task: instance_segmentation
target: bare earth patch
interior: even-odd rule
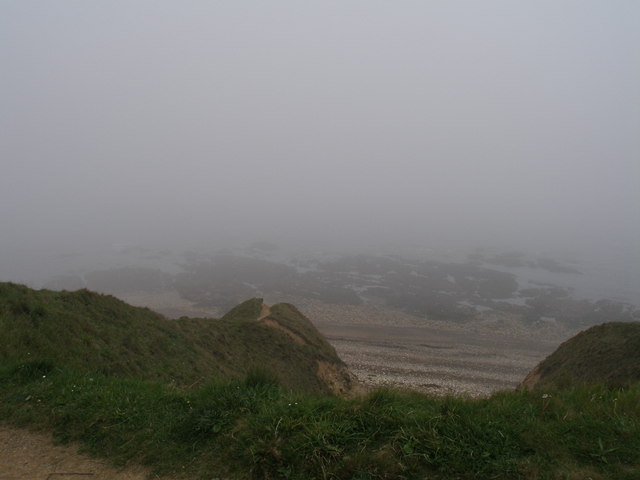
[[[258,320],[259,321],[263,320],[271,314],[271,310],[270,305],[267,304],[263,302],[261,307],[261,311],[259,315]]]
[[[42,434],[0,425],[0,480],[144,480],[150,478],[147,470],[140,467],[115,468],[103,460],[92,458],[78,453],[78,445],[54,445],[49,435]]]
[[[295,344],[304,345],[308,343],[302,337],[291,330],[283,326],[274,320],[267,318],[263,318],[265,319],[260,320],[261,323],[271,328],[273,328],[283,333],[289,337]]]

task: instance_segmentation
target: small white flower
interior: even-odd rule
[[[46,375],[43,375],[42,378],[46,378]]]
[[[546,393],[542,395],[542,398],[545,399],[552,397],[551,396],[550,394],[546,394]]]

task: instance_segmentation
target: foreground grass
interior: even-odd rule
[[[284,392],[268,374],[255,372],[241,382],[205,385],[194,391],[181,390],[162,383],[143,382],[59,369],[45,360],[0,367],[0,421],[52,432],[59,441],[80,441],[88,453],[108,457],[117,464],[132,462],[149,465],[158,473],[186,474],[194,478],[319,479],[594,479],[640,479],[640,387],[613,389],[590,387],[544,393],[511,392],[497,394],[487,399],[431,398],[419,394],[382,389],[360,399],[346,400],[333,397],[298,396]]]

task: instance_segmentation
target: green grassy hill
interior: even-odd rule
[[[348,384],[349,376],[336,354],[310,323],[290,304],[267,306],[259,299],[252,299],[233,309],[220,320],[183,318],[173,322],[146,309],[132,307],[114,298],[83,290],[75,292],[34,291],[21,285],[0,284],[0,422],[52,433],[56,441],[78,441],[84,451],[120,465],[139,464],[150,466],[153,479],[160,475],[195,480],[229,479],[434,480],[635,480],[640,478],[640,384],[636,382],[622,388],[609,385],[579,385],[542,394],[538,391],[500,392],[482,400],[459,397],[432,398],[418,393],[385,389],[351,398],[325,394]],[[636,334],[626,325],[610,327],[616,332],[608,348],[616,351],[621,336],[628,340],[629,348],[635,348]],[[609,334],[596,331],[594,345]]]
[[[259,321],[263,303],[261,299],[252,299],[236,307],[221,319],[190,319],[169,320],[145,308],[133,307],[113,297],[82,290],[72,292],[36,291],[20,285],[0,282],[0,362],[17,364],[45,361],[57,367],[68,367],[83,371],[95,371],[103,374],[142,380],[156,380],[187,386],[209,381],[239,379],[256,370],[268,371],[285,388],[311,393],[348,393],[353,386],[352,378],[334,350],[314,327],[295,307],[285,304],[273,305]]]
[[[570,387],[581,384],[602,383],[618,387],[640,382],[640,323],[611,322],[592,327],[576,335],[564,343],[530,372],[519,388],[540,389]]]

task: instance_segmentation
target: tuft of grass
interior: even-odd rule
[[[273,372],[265,368],[261,367],[256,367],[248,372],[244,380],[244,384],[248,387],[253,388],[261,386],[280,386],[280,382],[278,376]]]

